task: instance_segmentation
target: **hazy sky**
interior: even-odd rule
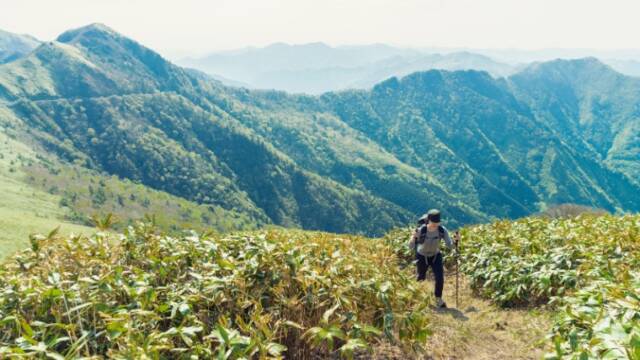
[[[260,46],[279,41],[293,43],[321,41],[334,45],[346,44],[383,43],[415,47],[519,48],[524,49],[551,48],[576,48],[617,49],[640,48],[640,0],[453,0],[316,0],[176,0],[0,0],[0,28],[11,32],[28,33],[45,40],[52,39],[65,30],[95,22],[101,22],[170,57],[252,45]]]

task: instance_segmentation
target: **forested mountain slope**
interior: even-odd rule
[[[601,158],[592,147],[584,146],[588,133],[584,131],[570,132],[561,129],[527,103],[528,97],[514,89],[517,79],[495,80],[485,73],[472,71],[462,72],[429,71],[410,75],[400,80],[393,78],[378,85],[371,91],[351,91],[325,94],[320,97],[291,96],[270,92],[260,93],[261,99],[257,104],[270,111],[280,111],[282,107],[304,112],[310,109],[337,117],[352,128],[359,131],[404,163],[440,182],[450,192],[458,195],[467,204],[492,215],[517,217],[535,211],[545,204],[571,202],[613,209],[637,209],[634,193],[638,188],[628,170],[626,176]],[[631,164],[639,164],[637,158],[630,160]],[[237,95],[248,102],[247,96]]]
[[[0,87],[7,106],[23,123],[30,136],[65,160],[120,176],[195,201],[217,205],[249,214],[258,222],[342,231],[377,232],[409,219],[412,214],[396,205],[375,197],[364,191],[351,189],[301,168],[283,153],[207,99],[220,85],[170,64],[153,52],[101,25],[94,25],[63,34],[54,42],[44,44],[27,57],[2,67]]]
[[[640,204],[632,198],[640,189],[630,178],[639,161],[601,156],[587,130],[565,131],[552,121],[566,120],[543,114],[544,100],[558,95],[532,80],[529,92],[525,74],[537,72],[535,67],[507,80],[495,80],[486,73],[433,71],[412,74],[400,80],[392,78],[367,91],[331,92],[318,97],[226,87],[202,73],[177,67],[149,49],[102,25],[92,25],[63,33],[56,41],[45,43],[25,57],[0,67],[0,107],[20,121],[10,124],[23,141],[54,154],[63,161],[136,182],[193,201],[245,214],[257,224],[274,224],[332,231],[379,234],[391,227],[406,223],[430,207],[441,207],[451,226],[488,220],[493,217],[518,217],[535,212],[549,203],[573,202],[614,210],[639,210]],[[624,149],[623,156],[638,146],[632,137],[616,138],[630,129],[621,125],[612,128],[612,144]],[[614,102],[610,106],[632,108],[638,103]]]
[[[536,64],[511,78],[514,88],[536,113],[545,122],[569,144],[580,151],[589,151],[607,165],[625,173],[637,183],[640,178],[640,78],[624,76],[592,57],[573,61],[561,60],[546,63]]]
[[[613,209],[635,207],[630,190],[636,188],[627,178],[610,170],[593,151],[573,147],[568,139],[585,137],[586,133],[572,134],[558,131],[510,92],[507,82],[494,80],[484,73],[470,72],[432,72],[410,75],[399,81],[393,79],[381,84],[368,93],[354,93],[343,96],[325,96],[331,109],[340,114],[344,121],[370,134],[381,144],[387,144],[388,149],[413,165],[427,171],[440,168],[442,178],[454,179],[457,169],[468,167],[476,173],[475,178],[488,181],[529,211],[541,202],[548,203],[577,202]],[[434,153],[433,148],[451,150],[427,159],[419,154]],[[487,188],[476,185],[476,194],[491,196]],[[496,194],[493,199],[487,199],[486,204],[496,204]],[[431,135],[434,140],[423,141]],[[407,155],[418,154],[411,159]]]

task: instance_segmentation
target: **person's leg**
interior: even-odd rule
[[[417,277],[417,281],[424,281],[426,277],[427,266],[425,257],[419,254],[416,254],[416,259]]]
[[[438,299],[442,298],[443,289],[444,285],[444,272],[442,254],[438,253],[433,259],[431,264],[430,264],[433,270],[435,277],[435,295]]]

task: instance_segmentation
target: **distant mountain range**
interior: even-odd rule
[[[497,62],[486,56],[467,52],[457,52],[444,55],[429,53],[412,49],[404,49],[383,45],[374,45],[331,47],[323,43],[292,45],[279,43],[262,48],[250,48],[234,51],[215,53],[199,59],[185,59],[179,62],[183,66],[194,68],[213,75],[241,82],[252,88],[265,89],[275,89],[298,93],[318,94],[329,91],[357,88],[369,88],[381,81],[393,76],[403,76],[414,72],[432,69],[453,70],[464,70],[473,69],[486,71],[496,77],[509,75],[515,71],[515,67]],[[228,82],[224,82],[229,85],[237,85]]]
[[[530,63],[548,61],[561,58],[572,59],[596,57],[619,72],[631,76],[640,77],[640,50],[543,49],[539,50],[427,48],[422,49],[400,48],[382,44],[343,46],[333,47],[320,42],[295,45],[277,43],[261,48],[251,47],[228,51],[217,52],[201,57],[177,59],[179,65],[200,70],[229,86],[281,90],[297,93],[320,94],[324,92],[348,89],[366,89],[391,77],[401,77],[414,72],[434,69],[441,70],[473,70],[486,71],[494,77],[506,77],[523,69]],[[0,30],[0,63],[10,62],[27,54],[42,42],[31,36],[15,34]]]
[[[635,52],[555,49],[533,51],[492,49],[456,50],[443,48],[423,49],[398,48],[382,44],[332,47],[323,43],[315,43],[296,45],[277,43],[263,48],[249,48],[215,53],[199,58],[188,58],[177,61],[180,65],[197,69],[216,77],[228,85],[260,89],[274,89],[297,93],[320,94],[324,92],[348,89],[369,89],[375,84],[394,76],[401,77],[417,71],[435,70],[474,70],[485,71],[494,77],[506,77],[523,69],[531,63],[563,58],[575,59],[596,54],[607,64],[619,72],[633,76],[640,76],[640,53]]]
[[[96,24],[62,33],[56,40],[43,43],[29,54],[0,67],[0,129],[38,152],[54,154],[60,161],[126,179],[190,200],[243,214],[257,224],[273,224],[341,232],[379,234],[394,226],[406,224],[430,207],[441,207],[451,227],[501,217],[521,217],[553,204],[571,202],[618,211],[639,211],[640,175],[640,80],[619,74],[594,58],[536,63],[508,77],[494,78],[486,72],[432,70],[388,79],[367,90],[348,90],[315,96],[229,87],[201,72],[178,67],[151,50],[105,26]],[[313,45],[314,52],[323,53],[322,45]],[[463,53],[462,57],[461,64],[473,55]],[[384,61],[371,54],[371,62]]]

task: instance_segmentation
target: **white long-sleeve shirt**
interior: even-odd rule
[[[418,253],[424,256],[434,256],[440,252],[440,236],[438,227],[434,231],[430,231],[427,225],[422,225],[416,229],[409,242],[409,247],[414,248],[422,231],[426,232],[425,240],[423,244],[418,243],[417,249]],[[440,226],[443,230],[443,239],[447,248],[452,248],[453,244],[448,231],[444,226]]]

